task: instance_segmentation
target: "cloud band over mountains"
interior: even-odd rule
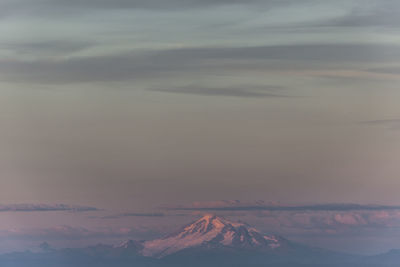
[[[61,204],[4,204],[0,204],[0,212],[33,212],[56,211],[68,211],[77,212],[92,211],[96,211],[100,209],[98,209],[94,207],[86,206],[75,205]]]
[[[272,204],[272,205],[260,203],[250,204],[246,203],[231,201],[219,201],[217,202],[211,202],[197,203],[190,205],[184,206],[169,207],[165,207],[165,209],[173,210],[202,211],[368,211],[391,210],[400,210],[400,206],[394,205],[371,205],[347,203],[334,203],[322,204],[300,205],[278,205]]]

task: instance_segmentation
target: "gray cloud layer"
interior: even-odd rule
[[[327,204],[303,205],[271,205],[259,203],[255,204],[249,204],[238,202],[234,202],[226,203],[226,205],[222,202],[218,202],[215,206],[211,205],[207,202],[203,207],[201,203],[194,205],[184,206],[170,207],[166,207],[166,209],[174,210],[203,211],[201,210],[208,211],[260,211],[325,211],[357,211],[364,210],[368,211],[391,210],[400,210],[400,206],[392,205],[375,205],[351,204],[335,204],[337,203]]]
[[[49,205],[51,204],[10,204],[6,205],[0,205],[0,212],[32,212],[41,211],[39,212],[46,211],[72,211],[76,212],[93,211],[97,211],[98,209],[94,207],[84,206],[75,205],[59,204]]]
[[[95,229],[90,229],[83,227],[76,227],[65,225],[57,226],[49,228],[29,228],[19,229],[15,231],[0,231],[0,237],[4,239],[11,240],[32,240],[41,241],[46,240],[50,241],[55,240],[84,240],[95,239],[102,238],[100,239],[115,238],[129,238],[133,237],[142,236],[153,235],[158,234],[158,232],[146,229],[134,228],[135,227],[116,229],[107,228]]]
[[[389,67],[372,68],[366,70],[372,72],[376,73],[391,74],[396,74],[396,75],[400,74],[400,66],[391,66]]]
[[[38,55],[43,54],[48,54],[53,55],[51,54],[67,53],[76,52],[90,47],[95,44],[89,42],[83,41],[61,41],[53,40],[51,41],[44,41],[28,42],[20,43],[16,42],[12,43],[0,43],[0,48],[12,50],[19,54],[34,54]]]
[[[28,62],[24,61],[4,60],[0,61],[0,74],[3,80],[23,82],[56,83],[65,83],[107,81],[130,80],[148,78],[158,75],[177,75],[177,73],[198,72],[209,72],[213,70],[225,71],[247,67],[251,67],[261,69],[278,70],[283,67],[268,60],[282,60],[281,65],[286,61],[304,61],[304,68],[312,61],[327,62],[337,62],[341,61],[348,62],[379,62],[400,60],[400,50],[397,45],[349,44],[320,44],[315,45],[268,46],[256,47],[217,48],[210,47],[166,50],[153,52],[141,52],[103,56],[79,58],[64,60],[39,60]],[[209,93],[224,94],[223,89],[207,92]],[[174,89],[182,92],[187,90]],[[290,68],[290,64],[285,67]]]
[[[361,124],[376,126],[381,126],[389,128],[391,130],[400,130],[400,119],[380,119],[376,120],[362,121]]]
[[[82,1],[78,0],[43,0],[35,1],[35,5],[32,5],[30,1],[24,0],[17,0],[13,1],[5,0],[0,6],[4,9],[14,9],[18,8],[23,11],[29,10],[39,12],[41,7],[45,10],[64,9],[103,9],[133,9],[137,8],[142,9],[162,10],[181,9],[196,8],[238,4],[245,5],[258,5],[270,7],[286,5],[296,3],[294,0],[271,0],[265,1],[255,0],[251,0],[244,2],[240,0],[170,0],[166,1],[160,0],[117,0],[113,1],[105,0],[86,0]],[[306,2],[311,2],[307,0]]]
[[[323,26],[350,27],[370,27],[374,26],[395,27],[400,27],[400,16],[399,18],[400,3],[395,0],[384,0],[382,1],[371,2],[366,4],[365,6],[365,2],[359,1],[357,6],[352,9],[349,13],[343,16],[330,20],[328,20],[322,23],[316,25]]]
[[[299,1],[289,0],[269,0],[265,1],[257,0],[242,1],[238,0],[170,0],[166,1],[160,0],[117,0],[113,1],[103,0],[87,0],[83,1],[75,0],[38,0],[33,3],[27,0],[5,0],[0,3],[0,8],[2,16],[9,16],[14,14],[35,15],[45,15],[50,16],[55,14],[64,15],[66,14],[75,16],[85,12],[93,12],[93,10],[134,9],[144,9],[160,11],[206,8],[228,5],[239,5],[257,8],[262,10],[279,7],[285,7],[293,5],[303,6],[320,4],[324,1],[310,0]],[[346,3],[351,3],[352,8],[344,15],[332,19],[330,18],[320,21],[313,22],[303,25],[313,27],[317,26],[344,27],[369,27],[374,26],[397,27],[400,25],[400,20],[398,14],[400,4],[394,0],[380,0],[370,1],[353,0],[349,1],[337,1],[335,6],[344,8]]]
[[[248,98],[271,97],[287,97],[287,96],[273,92],[278,90],[276,86],[265,86],[265,88],[257,88],[256,90],[250,86],[244,86],[241,88],[234,88],[230,87],[222,88],[215,88],[201,87],[192,85],[190,86],[173,88],[159,89],[150,89],[150,91],[163,92],[167,93],[190,94],[196,95],[215,96],[221,96],[244,97]]]
[[[101,217],[101,218],[106,219],[117,219],[127,217],[162,217],[167,216],[163,213],[119,213],[121,214],[110,215]]]

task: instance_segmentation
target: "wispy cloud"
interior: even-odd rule
[[[78,212],[91,211],[95,211],[99,210],[98,208],[87,206],[74,205],[60,204],[8,204],[4,205],[0,204],[0,212],[33,212],[56,211],[67,211]]]
[[[104,216],[100,218],[107,219],[117,219],[127,217],[163,217],[167,215],[164,213],[160,213],[157,212],[153,213],[122,213],[111,215]]]
[[[400,74],[400,66],[387,66],[385,67],[375,68],[371,68],[367,69],[367,71],[375,73],[390,74],[395,74],[393,75]]]
[[[400,48],[395,45],[349,44],[316,44],[308,45],[272,46],[221,48],[210,47],[175,49],[142,52],[144,51],[118,54],[55,60],[39,59],[31,61],[7,59],[0,62],[1,79],[8,81],[50,83],[67,83],[145,79],[156,76],[168,76],[187,73],[208,73],[212,71],[230,71],[247,69],[270,70],[294,69],[291,64],[283,64],[293,61],[303,61],[302,68],[306,67],[309,62],[318,61],[322,64],[326,62],[379,62],[400,60]],[[179,93],[189,93],[222,95],[227,94],[245,96],[262,96],[260,92],[248,93],[239,88],[228,89],[224,88],[185,88],[169,89],[169,91]],[[280,60],[280,65],[266,60]],[[263,94],[268,97],[268,92]]]
[[[34,6],[28,0],[17,0],[13,1],[9,0],[4,0],[0,6],[4,9],[9,10],[18,8],[19,12],[27,14],[40,14],[45,11],[52,10],[60,10],[81,9],[85,10],[108,9],[141,9],[162,10],[166,11],[171,10],[176,10],[213,7],[224,5],[234,5],[238,4],[251,6],[256,5],[270,8],[272,7],[290,5],[297,2],[294,0],[271,0],[267,1],[253,0],[249,0],[245,2],[238,0],[171,0],[167,1],[159,0],[116,0],[112,1],[102,0],[88,0],[84,1],[74,0],[42,0],[36,1]],[[307,0],[308,3],[313,1]]]
[[[317,204],[307,205],[290,205],[270,204],[261,202],[249,203],[243,203],[239,201],[218,201],[214,202],[206,202],[204,203],[198,202],[188,205],[184,205],[172,207],[164,207],[165,209],[174,210],[201,211],[199,210],[222,211],[293,211],[345,211],[368,210],[372,211],[387,210],[400,210],[400,206],[394,205],[366,205],[362,204],[342,203]]]
[[[396,210],[354,210],[352,211],[309,211],[261,212],[254,214],[259,217],[263,228],[288,234],[302,235],[305,236],[310,234],[325,235],[329,235],[343,233],[350,233],[355,234],[361,231],[375,231],[379,229],[383,230],[396,229],[400,226],[400,212]]]
[[[190,86],[173,88],[157,89],[153,88],[148,90],[152,91],[169,93],[188,94],[210,96],[228,96],[237,97],[254,98],[277,97],[289,97],[289,96],[277,93],[276,91],[283,88],[276,86],[268,86],[257,88],[250,86],[236,87],[215,87],[217,88],[204,87],[193,85],[188,85]]]
[[[48,41],[25,42],[21,43],[17,42],[9,43],[11,42],[0,43],[0,49],[9,50],[19,54],[52,55],[57,54],[61,54],[66,57],[70,53],[77,52],[88,48],[94,45],[94,44],[90,42],[76,40],[74,41],[46,40]]]
[[[348,14],[323,22],[318,26],[325,26],[348,27],[372,27],[370,26],[399,27],[400,25],[400,19],[398,15],[398,11],[400,7],[400,3],[395,0],[382,0],[378,1],[370,1],[367,3],[361,1],[355,2],[355,6],[352,8]]]
[[[106,227],[93,229],[89,229],[84,227],[76,227],[65,225],[61,225],[48,228],[23,228],[0,231],[0,237],[4,239],[15,240],[32,240],[41,241],[46,240],[50,241],[55,240],[76,240],[97,239],[102,238],[106,239],[111,238],[123,238],[148,236],[157,234],[159,234],[152,229],[144,227],[124,227],[116,228]]]
[[[391,130],[400,130],[400,119],[379,119],[377,120],[361,121],[360,124],[370,125],[375,126],[382,126]]]

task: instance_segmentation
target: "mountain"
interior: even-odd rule
[[[385,254],[373,256],[356,256],[312,247],[293,242],[277,235],[267,235],[244,223],[238,222],[233,222],[211,214],[207,214],[201,218],[185,226],[178,231],[162,238],[148,241],[139,241],[129,240],[115,246],[100,244],[83,248],[53,249],[47,242],[41,245],[42,253],[19,252],[0,255],[0,266],[13,267],[65,267],[69,266],[80,267],[94,266],[99,267],[126,267],[130,266],[145,267],[201,267],[205,266],[210,267],[244,266],[259,267],[264,266],[287,267],[368,267],[399,266],[400,258],[400,250],[393,250]]]
[[[385,253],[367,257],[366,259],[365,257],[365,262],[377,264],[381,264],[383,263],[388,265],[389,267],[390,265],[390,263],[396,262],[400,264],[400,250],[398,249],[393,249]]]
[[[125,241],[116,246],[113,247],[117,249],[122,249],[135,251],[138,252],[142,250],[143,250],[143,242],[131,240],[126,240],[128,241]]]
[[[354,261],[354,256],[299,244],[288,240],[278,235],[268,234],[264,234],[252,227],[244,223],[238,222],[233,222],[212,214],[207,214],[201,218],[185,226],[178,231],[163,238],[143,242],[143,248],[140,252],[143,256],[160,259],[162,262],[179,266],[218,266],[231,265],[240,266],[257,265],[261,263],[268,263],[277,266],[287,266],[288,263],[294,262],[308,266],[327,261],[344,266],[344,261]]]
[[[264,251],[269,252],[275,250],[281,249],[288,246],[289,242],[280,236],[272,235],[263,235],[257,230],[248,226],[243,223],[239,223],[231,222],[223,218],[211,214],[207,214],[196,221],[184,227],[176,233],[172,234],[160,239],[144,242],[144,247],[141,253],[145,256],[160,258],[191,248],[212,249],[232,249],[241,250]]]

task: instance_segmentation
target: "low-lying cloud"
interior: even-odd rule
[[[262,223],[262,227],[270,231],[277,231],[282,233],[306,236],[310,234],[331,235],[343,233],[356,234],[360,232],[372,232],[378,230],[395,230],[400,227],[400,211],[393,211],[385,210],[379,211],[366,210],[362,211],[312,211],[292,212],[259,212],[254,214]]]
[[[365,210],[369,211],[392,210],[400,210],[400,206],[394,205],[377,205],[345,203],[312,204],[310,205],[284,205],[272,203],[272,204],[262,202],[262,201],[251,203],[245,203],[238,201],[216,201],[214,202],[197,202],[187,205],[164,207],[165,209],[174,210],[201,211],[201,210],[208,211],[206,210],[215,211],[288,211],[359,211]]]
[[[141,227],[104,227],[96,229],[91,229],[83,227],[76,227],[65,225],[60,225],[48,228],[21,228],[17,229],[0,231],[0,236],[2,239],[17,240],[24,240],[41,241],[45,240],[49,241],[56,240],[76,240],[99,239],[104,239],[107,243],[107,239],[112,238],[121,238],[121,239],[133,237],[137,238],[144,236],[159,234],[152,229]]]
[[[156,212],[154,213],[123,213],[111,215],[109,215],[101,217],[101,218],[106,219],[117,219],[127,217],[163,217],[167,215],[164,213],[160,213]]]
[[[64,211],[78,212],[91,211],[96,211],[100,209],[94,207],[88,206],[73,205],[63,204],[8,204],[4,205],[0,204],[0,212],[31,212]]]

